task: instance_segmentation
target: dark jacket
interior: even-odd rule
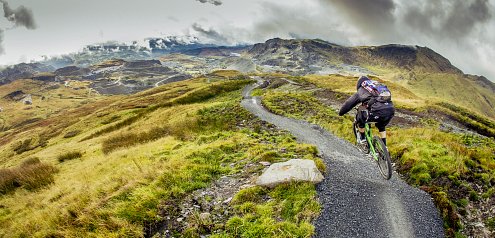
[[[361,87],[362,82],[369,79],[366,77],[361,77],[358,81],[356,86],[357,92],[348,99],[344,103],[339,112],[339,115],[342,116],[347,113],[351,110],[356,106],[361,103],[368,105],[368,109],[372,114],[379,115],[383,113],[388,114],[393,113],[394,110],[392,102],[384,103],[376,102],[376,100],[369,91]]]
[[[372,98],[372,95],[367,90],[363,88],[359,88],[356,93],[346,100],[339,112],[339,115],[342,116],[347,113],[351,110],[356,106],[361,103],[367,104]]]

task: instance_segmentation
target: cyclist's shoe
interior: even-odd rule
[[[363,145],[362,149],[365,154],[369,154],[370,152],[370,150],[367,144]]]
[[[358,148],[360,148],[360,150],[366,154],[368,154],[370,152],[369,147],[366,140],[364,139],[362,140],[358,140]]]

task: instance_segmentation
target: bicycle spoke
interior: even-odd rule
[[[379,169],[382,175],[385,179],[390,179],[392,174],[392,168],[389,154],[381,138],[375,136],[374,138],[374,142],[377,154],[378,154],[378,161],[377,161]]]

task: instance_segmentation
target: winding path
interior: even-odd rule
[[[169,80],[175,77],[181,75],[179,74],[175,74],[171,76],[169,76],[167,77],[157,82],[156,82],[154,86],[157,87],[161,85],[159,84],[166,84],[163,82],[167,82],[168,84],[168,80]]]
[[[322,207],[322,212],[315,222],[316,237],[389,237],[393,238],[406,237],[423,237],[427,238],[444,237],[444,232],[441,219],[430,196],[424,192],[407,184],[394,173],[390,181],[384,180],[379,173],[376,163],[370,160],[350,143],[339,138],[319,127],[306,122],[291,119],[270,113],[261,105],[260,98],[250,96],[251,91],[258,85],[249,85],[244,90],[241,105],[259,118],[293,134],[299,141],[316,145],[323,157],[327,166],[326,179],[316,187]]]

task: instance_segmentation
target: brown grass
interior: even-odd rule
[[[0,169],[0,194],[6,194],[14,191],[19,188],[23,188],[29,190],[34,190],[48,185],[54,182],[53,174],[59,171],[52,165],[43,163],[37,158],[31,158],[26,160],[19,166],[14,168],[4,169]]]
[[[138,133],[122,133],[104,140],[102,144],[102,151],[106,154],[111,152],[120,148],[124,148],[153,141],[168,135],[171,131],[167,128],[158,128],[158,127],[146,132]]]

